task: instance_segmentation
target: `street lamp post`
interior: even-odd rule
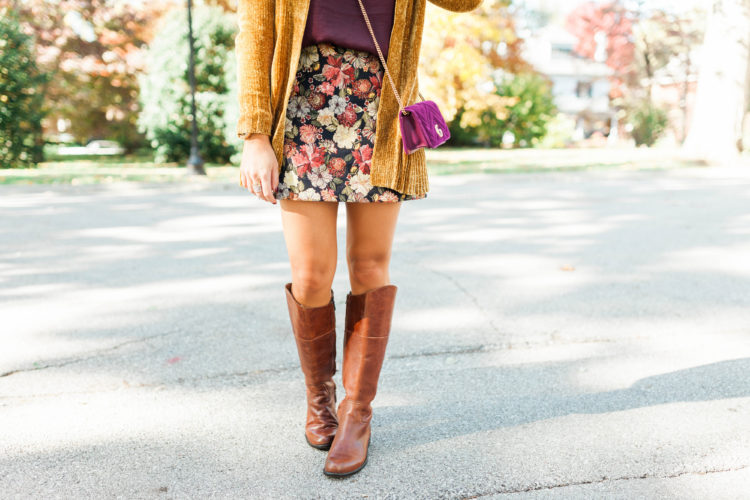
[[[196,117],[196,102],[195,95],[196,89],[195,72],[194,49],[194,40],[192,26],[192,0],[187,0],[188,26],[189,54],[189,79],[191,94],[191,151],[187,166],[192,174],[207,175],[203,167],[204,163],[200,156],[198,146],[198,131]]]

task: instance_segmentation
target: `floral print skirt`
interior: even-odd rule
[[[370,167],[374,144],[377,113],[384,73],[377,54],[323,42],[302,48],[292,93],[287,107],[284,146],[284,157],[275,198],[340,202],[396,202],[427,197],[425,193],[419,196],[403,194],[386,187],[374,186],[370,183]]]

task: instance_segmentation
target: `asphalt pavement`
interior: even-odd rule
[[[369,463],[359,474],[340,481],[322,475],[325,452],[308,447],[304,439],[305,394],[282,287],[291,278],[278,207],[257,200],[234,184],[213,182],[167,184],[117,183],[86,186],[4,186],[0,195],[0,498],[392,498],[397,499],[750,498],[750,169],[700,167],[642,171],[615,169],[566,172],[432,176],[427,199],[403,202],[393,250],[390,281],[398,287],[390,341],[375,403]],[[339,206],[339,267],[333,288],[341,334],[348,283],[345,258],[345,207]]]

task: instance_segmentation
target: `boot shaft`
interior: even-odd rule
[[[345,327],[344,358],[342,365],[342,380],[346,393],[346,399],[368,406],[375,396],[389,336],[397,288],[395,285],[385,285],[354,296],[351,292],[347,297],[347,319]]]
[[[336,370],[335,358],[336,352],[335,305],[332,290],[330,302],[324,306],[309,307],[299,303],[293,295],[291,289],[291,283],[287,283],[285,287],[288,309],[303,373],[304,373],[307,386],[317,386],[326,381],[331,379]]]
[[[345,476],[358,472],[366,463],[371,434],[372,402],[376,394],[378,381],[390,332],[391,322],[397,287],[393,285],[385,285],[361,294],[347,296],[347,315],[342,375],[346,396],[338,406],[338,419],[339,425],[324,466],[324,473],[330,476]]]

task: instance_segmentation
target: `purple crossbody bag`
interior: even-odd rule
[[[378,43],[376,39],[364,7],[362,0],[358,0],[362,12],[380,58],[399,104],[399,123],[404,150],[407,155],[424,147],[435,148],[447,141],[450,137],[450,131],[436,103],[430,100],[425,100],[422,94],[418,92],[423,101],[404,107],[399,94],[393,81]]]

